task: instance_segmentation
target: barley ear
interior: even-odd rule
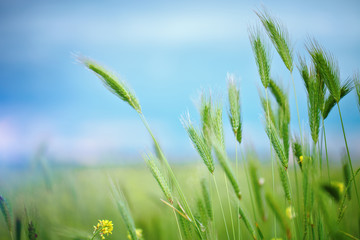
[[[137,237],[135,224],[131,214],[126,200],[122,192],[119,188],[115,186],[114,182],[110,179],[110,184],[113,198],[120,213],[127,229],[130,235],[132,240],[138,240],[138,237]]]
[[[212,109],[211,98],[206,96],[205,93],[202,93],[201,97],[200,108],[200,113],[202,128],[202,133],[204,137],[205,143],[209,146],[207,147],[211,148],[211,144],[212,124]]]
[[[290,189],[289,181],[286,170],[281,166],[279,164],[279,172],[281,183],[283,187],[286,199],[291,202],[291,198]]]
[[[316,78],[312,77],[309,83],[308,104],[308,112],[311,135],[314,142],[316,144],[318,140],[320,121],[321,105],[320,81]]]
[[[306,47],[311,57],[317,73],[319,74],[321,79],[323,79],[331,95],[332,95],[336,102],[340,101],[341,94],[340,75],[338,64],[333,56],[325,51],[315,40],[310,40]]]
[[[261,81],[265,89],[268,87],[270,80],[270,59],[268,51],[263,42],[260,36],[259,30],[257,29],[250,29],[249,32],[250,41],[252,46],[253,54],[254,52],[255,61],[257,66]]]
[[[299,64],[298,69],[299,71],[301,76],[304,83],[305,89],[306,87],[307,92],[309,92],[309,86],[310,76],[309,69],[308,67],[305,59],[301,57],[299,57]]]
[[[4,197],[0,195],[0,208],[6,223],[8,228],[8,230],[11,236],[12,236],[13,224],[13,220],[12,211],[10,206]]]
[[[261,103],[261,105],[265,114],[264,115],[269,117],[272,123],[275,124],[276,121],[274,112],[272,107],[269,100],[269,104],[268,105],[266,99],[263,95],[259,90],[259,95]]]
[[[212,132],[216,142],[221,148],[225,150],[225,141],[223,128],[222,113],[222,107],[220,103],[219,104],[213,107],[212,116]]]
[[[360,112],[360,76],[359,72],[356,72],[354,75],[353,80],[354,78],[354,84],[356,89],[357,99],[358,107]]]
[[[271,143],[283,167],[286,169],[288,168],[288,158],[287,158],[285,153],[284,146],[281,144],[279,136],[275,129],[275,128],[272,122],[267,120],[266,125],[266,132]]]
[[[157,164],[159,161],[156,157],[151,154],[147,154],[149,155],[144,155],[143,157],[147,165],[153,176],[158,183],[162,191],[167,199],[171,204],[173,203],[173,199],[169,185],[164,176],[160,170],[158,164]]]
[[[286,28],[276,19],[271,16],[265,9],[261,12],[255,12],[261,21],[266,31],[274,46],[288,70],[291,72],[293,71],[293,48],[291,45],[288,32]]]
[[[204,135],[199,132],[193,125],[190,119],[189,113],[188,115],[187,113],[187,117],[182,117],[182,123],[184,127],[187,132],[190,139],[194,147],[197,151],[210,172],[211,173],[213,173],[215,169],[214,162],[211,152],[211,148],[208,144]]]
[[[253,226],[248,219],[247,215],[245,214],[243,209],[242,208],[240,204],[238,208],[239,213],[239,217],[241,218],[245,225],[247,229],[250,233],[252,236],[252,238],[256,240],[257,239],[255,230]]]
[[[239,144],[241,144],[242,138],[242,129],[241,114],[241,110],[239,90],[233,76],[232,75],[228,75],[228,90],[229,110],[229,117],[233,132]]]
[[[103,83],[107,89],[122,100],[126,102],[140,114],[141,114],[141,107],[138,100],[135,95],[134,93],[127,85],[124,81],[119,81],[116,76],[94,61],[88,58],[83,57],[79,57],[78,60],[97,75]]]
[[[329,94],[326,99],[324,105],[324,109],[322,113],[322,116],[324,119],[325,120],[332,109],[335,106],[336,102],[332,95]],[[340,100],[344,97],[354,89],[354,87],[353,83],[351,79],[349,79],[345,81],[341,87],[341,91]]]
[[[293,153],[296,158],[297,162],[298,163],[301,170],[302,170],[303,160],[304,159],[301,143],[299,139],[297,138],[296,137],[293,141],[292,145]]]

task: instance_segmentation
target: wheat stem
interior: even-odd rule
[[[176,221],[179,233],[180,239],[183,240],[183,239],[180,227],[178,219],[174,208],[173,210],[174,216]]]
[[[219,201],[220,206],[223,218],[224,223],[227,236],[228,240],[230,240],[230,238],[227,225],[225,216],[222,203],[220,195],[216,181],[215,176],[213,173],[213,179],[215,187]]]
[[[360,201],[359,197],[356,183],[355,179],[355,175],[354,172],[350,155],[348,146],[345,132],[342,117],[340,107],[338,101],[337,103],[338,109],[341,122],[342,130],[347,152],[349,163],[351,170],[353,178],[354,185],[357,198],[358,202],[358,206],[360,207]]]
[[[329,162],[328,156],[327,145],[326,134],[324,122],[324,118],[322,118],[323,132],[325,147],[326,158],[327,164],[327,169],[328,179],[330,183],[330,177]]]
[[[244,169],[248,185],[249,192],[252,206],[252,209],[254,217],[255,222],[257,222],[256,214],[255,209],[253,197],[251,188],[250,183],[249,175],[248,172],[248,168],[246,166],[247,162],[246,164],[246,159],[242,150],[241,149],[241,154],[243,161]]]
[[[224,172],[225,187],[226,185],[227,196],[229,208],[230,216],[232,227],[233,235],[233,239],[236,239],[235,234],[234,221],[233,223],[232,209],[231,205],[230,200],[229,188],[228,187],[226,174]]]
[[[146,119],[144,115],[141,113],[139,115],[142,121],[152,138],[157,149],[159,149],[159,153],[161,157],[164,161],[165,165],[172,180],[178,193],[185,210],[189,215],[190,219],[191,219],[194,226],[201,239],[203,239],[201,232],[201,231],[198,226],[197,227],[196,221],[186,199],[178,182],[171,168],[162,151],[155,137],[152,132]]]
[[[275,177],[274,162],[272,150],[271,141],[269,142],[270,148],[271,161],[272,167],[272,188],[274,194],[275,192]],[[267,87],[265,90],[266,96],[267,108],[268,116],[268,121],[272,121],[270,119],[269,102],[268,93]],[[274,237],[276,240],[277,236],[277,226],[276,217],[274,214]]]
[[[236,170],[236,178],[239,179],[239,175],[238,160],[238,150],[237,145],[238,143],[236,139],[235,140],[235,154]],[[241,218],[237,217],[238,228],[238,232],[239,238],[241,240],[241,234],[240,219]],[[237,200],[237,206],[239,209],[239,203]],[[237,215],[238,217],[238,214]]]

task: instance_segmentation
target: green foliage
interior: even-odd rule
[[[271,16],[270,15],[265,9],[263,12],[256,12],[257,15],[261,21],[268,35],[277,51],[284,63],[287,69],[291,72],[293,71],[293,49],[290,42],[289,37],[288,31],[286,29],[279,21]]]

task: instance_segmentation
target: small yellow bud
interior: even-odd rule
[[[286,215],[289,219],[293,219],[295,216],[295,212],[292,206],[290,206],[286,208]]]

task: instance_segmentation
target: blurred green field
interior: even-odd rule
[[[144,239],[180,239],[172,210],[159,200],[164,198],[154,178],[145,166],[143,164],[131,166],[78,167],[55,168],[48,171],[49,175],[40,169],[0,169],[0,194],[8,199],[14,213],[14,218],[21,218],[22,228],[22,239],[27,239],[25,207],[28,213],[28,218],[34,222],[38,233],[38,239],[85,239],[86,234],[90,239],[94,226],[99,219],[108,219],[113,221],[114,227],[113,234],[108,236],[107,239],[127,239],[127,231],[119,212],[112,198],[109,181],[110,178],[119,184],[127,200],[137,228],[142,228]],[[174,165],[174,171],[192,207],[196,205],[197,199],[201,197],[200,184],[200,179],[210,177],[204,165],[200,164]],[[355,201],[349,201],[351,211],[346,211],[345,216],[341,223],[341,230],[355,235],[359,234],[357,214]],[[232,235],[224,172],[220,170],[215,171],[229,230]],[[217,197],[213,191],[212,196],[215,215],[215,223],[218,239],[226,239],[226,233]],[[249,194],[244,170],[240,168],[239,181],[243,197],[244,208],[249,218],[253,219]],[[268,218],[266,222],[259,220],[259,224],[266,239],[274,238],[272,213],[267,208]],[[259,173],[265,180],[265,191],[271,191],[270,165],[262,165]],[[0,223],[0,239],[10,239],[5,220],[1,216]],[[282,187],[278,184],[274,195],[280,204],[285,203]],[[337,216],[337,205],[328,197],[328,214]],[[332,179],[342,181],[342,174],[341,169],[332,168]],[[241,231],[242,239],[250,239],[250,235],[241,221]],[[232,195],[232,211],[234,218],[236,212],[234,199]],[[282,231],[278,224],[278,235]],[[290,176],[294,176],[290,168]],[[301,216],[295,216],[301,221]],[[293,186],[294,179],[290,178]],[[229,185],[230,194],[233,195]],[[294,192],[294,201],[296,196]]]

